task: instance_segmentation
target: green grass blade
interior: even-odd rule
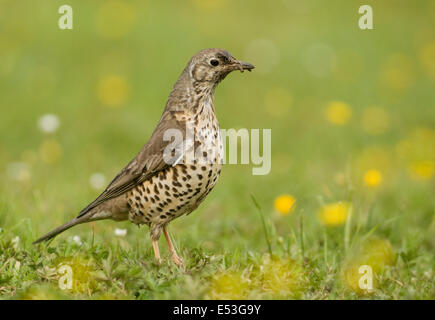
[[[268,248],[269,253],[272,257],[272,249],[271,242],[269,237],[265,220],[262,210],[261,206],[259,204],[256,200],[252,193],[251,196],[251,198],[259,213],[262,223],[264,233]]]

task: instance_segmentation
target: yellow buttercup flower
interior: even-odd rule
[[[413,177],[419,180],[429,180],[434,176],[435,170],[435,162],[433,161],[424,160],[420,161],[415,161],[409,165],[409,170],[412,176]]]
[[[94,260],[85,258],[81,256],[77,255],[73,257],[67,257],[58,259],[57,263],[54,267],[59,272],[56,272],[57,278],[57,282],[62,279],[63,275],[65,280],[67,275],[71,277],[71,288],[66,288],[73,292],[78,293],[87,293],[95,291],[97,288],[97,280],[96,273],[95,264]],[[64,270],[61,269],[63,266]]]
[[[320,210],[318,214],[319,220],[324,224],[328,226],[336,226],[344,224],[347,219],[349,211],[351,204],[347,202],[335,202],[337,203],[332,203],[324,205]]]
[[[296,199],[292,196],[288,194],[284,194],[277,197],[274,202],[274,206],[276,211],[282,215],[286,215],[293,211],[295,206]]]
[[[392,246],[389,240],[385,239],[372,239],[365,244],[362,249],[361,253],[365,258],[365,262],[369,265],[377,272],[381,271],[386,265],[393,265],[395,262],[395,254]]]
[[[263,263],[259,267],[251,278],[253,286],[262,288],[267,294],[271,294],[275,298],[296,297],[300,295],[305,285],[305,281],[302,267],[294,260],[277,258],[271,259],[263,259]]]
[[[390,174],[394,170],[396,163],[395,164],[396,159],[388,147],[372,147],[372,146],[363,149],[353,160],[353,165],[354,175],[361,178],[364,185],[368,186],[372,184],[376,184],[379,175],[371,171],[374,169],[380,173],[381,178],[379,182],[380,184],[384,179],[384,177]],[[366,173],[368,175],[365,177]]]
[[[250,267],[241,271],[223,271],[215,274],[211,280],[207,297],[209,299],[250,299],[254,298],[259,299],[282,299],[295,298],[301,296],[307,285],[306,278],[302,267],[299,262],[287,258],[271,257],[266,253],[258,263],[254,262]]]
[[[375,238],[365,243],[350,256],[343,264],[340,273],[340,278],[343,285],[347,288],[358,294],[367,294],[377,287],[377,276],[387,265],[394,265],[396,258],[394,250],[390,242],[386,239]],[[372,290],[367,290],[364,285],[369,284],[362,277],[370,276],[370,283],[372,286]],[[366,274],[368,270],[370,274]]]
[[[117,107],[123,104],[127,101],[129,94],[130,90],[129,85],[127,81],[124,77],[116,75],[109,75],[104,77],[99,81],[98,88],[98,97],[101,102],[106,106],[111,107]]]
[[[383,177],[381,172],[375,169],[371,169],[371,170],[366,171],[363,178],[364,182],[364,184],[368,187],[375,188],[377,187],[382,183]]]
[[[247,299],[249,292],[249,284],[248,280],[242,277],[241,273],[237,272],[231,272],[227,271],[227,272],[220,273],[214,276],[211,283],[209,294],[210,298],[216,300],[222,300]]]
[[[346,125],[349,121],[352,115],[352,111],[350,107],[347,103],[339,101],[331,101],[327,106],[325,112],[327,120],[332,124],[341,126]]]

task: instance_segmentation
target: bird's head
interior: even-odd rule
[[[246,70],[250,71],[255,68],[252,64],[235,59],[227,50],[213,48],[211,49],[205,49],[195,54],[189,62],[185,70],[189,75],[192,80],[196,83],[201,84],[201,86],[209,86],[214,87],[230,73],[235,70],[239,70],[242,72]]]
[[[227,75],[233,71],[238,70],[242,72],[246,70],[250,71],[255,68],[252,64],[235,59],[228,51],[221,49],[212,48],[214,49],[205,49],[200,51],[191,58],[181,75],[175,84],[166,105],[166,110],[183,110],[189,106],[193,93],[193,99],[207,95],[213,95],[215,89],[219,82],[223,80]]]

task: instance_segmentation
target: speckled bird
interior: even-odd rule
[[[169,246],[172,260],[179,266],[183,266],[183,261],[177,254],[167,230],[168,224],[176,218],[194,211],[214,187],[221,171],[223,156],[222,140],[213,102],[215,88],[231,72],[237,70],[252,70],[254,65],[235,59],[227,50],[217,49],[205,49],[194,55],[190,60],[172,89],[161,118],[151,137],[132,161],[112,180],[103,193],[81,211],[78,216],[35,241],[35,243],[50,239],[62,232],[78,224],[104,219],[119,221],[128,220],[137,225],[145,224],[149,226],[151,239],[155,257],[159,263],[161,259],[158,244],[162,231]],[[176,132],[180,133],[177,140]]]

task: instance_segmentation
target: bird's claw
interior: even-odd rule
[[[183,259],[177,255],[176,254],[172,254],[171,257],[172,261],[179,267],[183,269],[184,268]]]

